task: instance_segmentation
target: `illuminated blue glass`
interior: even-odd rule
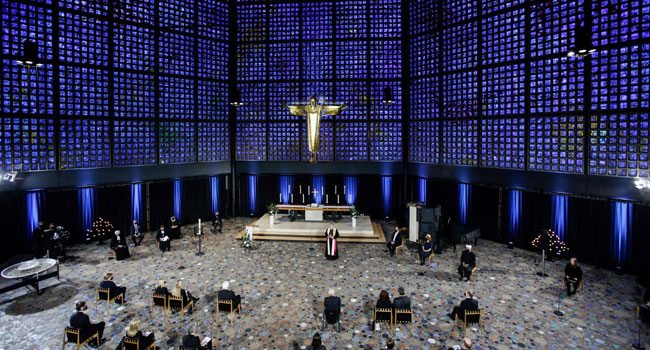
[[[648,177],[649,137],[650,126],[648,113],[640,114],[619,114],[590,116],[589,154],[589,174],[630,177]]]
[[[401,153],[402,151],[402,127],[400,122],[372,122],[369,126],[369,144],[370,142],[369,157],[369,161],[398,161],[402,159]]]
[[[197,34],[204,37],[226,41],[228,38],[228,6],[227,2],[223,2],[210,0],[198,0],[198,25],[199,31]]]
[[[237,120],[247,120],[251,121],[258,120],[266,120],[267,115],[266,108],[266,84],[255,84],[251,83],[249,84],[238,84],[238,89],[240,89],[243,106],[237,108]]]
[[[191,33],[194,32],[194,5],[195,1],[191,0],[158,0],[158,5],[159,23],[160,27],[169,30],[179,31]]]
[[[288,108],[282,106],[282,103],[294,103],[299,100],[299,83],[269,83],[269,119],[274,120],[304,120],[304,117],[298,116],[291,116]],[[268,157],[272,157],[270,153]]]
[[[477,64],[478,51],[478,29],[477,22],[471,22],[460,25],[446,28],[443,31],[442,43],[443,54],[443,70],[446,71],[474,68]]]
[[[237,80],[251,80],[255,81],[264,80],[266,77],[267,64],[266,63],[266,44],[242,44],[237,46]]]
[[[490,17],[484,18],[482,24],[482,63],[485,65],[523,59],[525,56],[525,50],[526,46],[525,39],[525,17],[524,8],[518,10],[503,13]]]
[[[307,80],[332,79],[333,69],[333,51],[331,42],[303,42],[303,79]]]
[[[114,121],[113,150],[114,166],[156,165],[156,123],[152,121]]]
[[[368,26],[367,5],[367,1],[335,1],[336,21],[335,25],[337,38],[366,38]]]
[[[366,79],[368,76],[368,65],[367,54],[368,46],[366,41],[344,41],[337,43],[335,55],[336,55],[336,74],[338,79]]]
[[[481,0],[481,7],[483,14],[487,14],[493,12],[503,10],[507,8],[514,7],[523,4],[525,0]]]
[[[61,12],[59,14],[59,57],[62,62],[81,64],[85,64],[107,66],[109,57],[108,50],[108,22],[105,20],[100,20],[92,17]]]
[[[293,43],[271,43],[269,50],[269,79],[274,80],[282,79],[283,80],[293,80],[298,79],[299,73],[299,65],[297,63],[299,59],[299,55],[298,46]]]
[[[510,119],[483,119],[481,129],[481,166],[488,167],[517,169],[524,170],[526,157],[525,150],[525,140],[526,134],[524,118],[512,118]]]
[[[228,124],[221,122],[200,122],[198,125],[199,162],[208,162],[229,160],[229,147]]]
[[[401,7],[401,0],[377,0],[369,2],[370,12],[370,36],[376,38],[397,37],[401,37],[401,24],[402,20]]]
[[[443,76],[443,109],[443,117],[476,117],[478,108],[477,91],[477,71],[470,71],[464,72],[448,74]]]
[[[60,169],[93,168],[106,167],[110,167],[111,163],[110,140],[110,126],[109,121],[101,120],[78,120],[62,119],[60,122],[60,156],[59,163]]]
[[[198,118],[201,120],[228,120],[228,87],[226,83],[208,81],[198,80]]]
[[[303,40],[324,39],[332,39],[332,11],[333,6],[331,1],[318,1],[320,2],[306,3],[303,7],[302,20],[303,24],[302,29],[302,36]]]
[[[108,1],[97,1],[75,0],[59,0],[58,2],[61,7],[91,14],[105,16],[108,11]]]
[[[236,160],[266,160],[266,127],[264,123],[238,123],[236,126],[236,145],[235,154]]]
[[[338,123],[336,126],[336,160],[341,161],[366,161],[368,158],[368,126],[366,123],[354,122],[352,123],[348,122],[346,123]]]
[[[438,163],[439,151],[439,131],[440,129],[438,121],[418,121],[409,123],[409,161],[415,162]]]
[[[270,40],[297,40],[299,36],[299,27],[300,23],[299,16],[299,3],[271,3],[269,9],[270,16],[269,23],[269,32]]]
[[[33,72],[31,74],[14,60],[2,59],[0,62],[0,69],[1,73],[0,80],[2,111],[4,113],[16,113],[36,115],[53,115],[54,111],[53,104],[53,70],[51,64],[45,64],[40,70],[38,75]]]
[[[55,170],[55,157],[56,149],[54,139],[55,139],[54,120],[43,118],[12,118],[6,117],[1,119],[1,126],[0,143],[1,147],[0,156],[0,162],[3,171],[32,171]]]
[[[3,55],[7,55],[18,56],[22,54],[22,45],[23,41],[29,39],[37,44],[39,57],[43,59],[51,60],[53,52],[52,45],[52,10],[29,4],[23,4],[15,1],[1,0],[0,13],[0,47]]]
[[[161,118],[169,118],[190,119],[194,119],[194,81],[191,79],[187,79],[172,77],[161,76],[159,81],[160,87],[159,114]]]
[[[636,109],[640,107],[646,108],[650,106],[648,99],[650,95],[650,44],[644,44],[627,47],[614,48],[600,51],[593,55],[592,64],[591,105],[592,110],[617,110]]]
[[[159,132],[158,136],[159,148],[158,146],[160,164],[185,163],[196,162],[195,151],[195,127],[194,122],[159,122]]]
[[[437,33],[429,33],[419,36],[411,37],[410,53],[411,73],[412,78],[433,74],[438,74],[439,61],[438,56],[439,52],[438,35]]]
[[[61,66],[59,74],[60,96],[60,110],[62,115],[81,117],[106,117],[109,113],[109,107],[108,70],[81,67]]]
[[[413,80],[411,84],[411,93],[410,98],[411,112],[410,119],[425,119],[440,118],[438,76],[432,76],[432,77],[417,79]]]
[[[158,58],[161,72],[164,73],[178,75],[194,75],[194,41],[190,36],[182,34],[167,32],[160,32],[159,43],[160,54]]]
[[[114,109],[116,117],[123,117],[130,118],[134,117],[143,118],[155,118],[155,81],[153,76],[148,74],[120,72],[115,71],[114,74],[114,84],[113,88],[114,100]]]
[[[476,166],[478,162],[478,120],[444,120],[442,128],[442,163],[452,165],[467,165]]]
[[[402,67],[401,44],[399,41],[374,41],[370,43],[370,77],[373,78],[380,79],[401,78]]]
[[[487,68],[482,69],[482,112],[484,116],[493,116],[511,114],[521,114],[525,113],[525,65],[522,63],[519,64]]]
[[[226,44],[209,39],[198,39],[198,76],[201,78],[215,79],[228,80],[228,49]]]
[[[532,57],[554,54],[566,54],[569,48],[575,46],[575,30],[576,24],[581,24],[583,14],[584,0],[557,0],[555,1],[535,1],[531,6],[531,40],[530,45]]]
[[[370,90],[371,100],[371,107],[370,116],[372,119],[393,120],[398,120],[402,118],[402,93],[401,82],[397,81],[392,81],[390,82],[371,82]],[[394,102],[391,104],[384,104],[382,100],[385,87],[390,87],[393,97]]]
[[[530,170],[570,173],[583,173],[583,142],[584,132],[583,117],[579,116],[556,116],[548,117],[530,118],[529,135],[529,151],[528,158]]]
[[[129,24],[123,24],[113,28],[113,50],[114,67],[138,70],[152,72],[154,71],[155,47],[155,34],[153,29]]]
[[[296,161],[300,159],[300,139],[299,139],[301,123],[297,122],[292,122],[288,123],[273,123],[269,124],[269,132],[268,130],[269,143],[268,160],[275,161]]]
[[[410,30],[411,36],[438,29],[440,24],[440,15],[438,1],[410,1]]]
[[[530,109],[531,113],[565,112],[570,111],[580,111],[584,109],[584,60],[578,60],[567,57],[560,57],[530,62]]]
[[[345,111],[338,116],[340,119],[367,119],[368,115],[368,107],[369,95],[367,83],[364,81],[355,81],[351,82],[340,82],[336,84],[336,101],[340,101],[345,102],[348,106]]]
[[[603,46],[650,38],[650,1],[646,0],[604,0],[600,1],[592,1],[592,37],[594,45]]]
[[[477,0],[442,0],[442,17],[445,25],[457,23],[478,16],[478,11]]]
[[[236,33],[238,41],[265,41],[268,39],[267,26],[267,14],[266,5],[238,5],[237,10],[237,24],[238,28]]]

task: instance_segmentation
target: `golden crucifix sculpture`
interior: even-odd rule
[[[319,150],[319,137],[320,119],[322,115],[337,115],[346,107],[345,103],[338,105],[319,105],[315,96],[311,96],[309,104],[305,105],[298,104],[294,105],[288,105],[285,103],[281,104],[286,108],[289,108],[291,115],[300,116],[306,116],[307,126],[308,146],[310,154],[310,163],[315,163],[317,160],[317,154]]]

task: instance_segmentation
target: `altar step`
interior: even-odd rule
[[[323,232],[316,233],[314,232],[265,232],[255,232],[253,238],[255,240],[289,241],[294,241],[325,242],[326,238]],[[385,243],[386,241],[382,228],[379,224],[372,222],[373,235],[361,235],[347,234],[343,237],[339,237],[338,241],[342,243]],[[237,239],[241,239],[247,231],[244,229],[237,235]],[[250,225],[256,226],[257,222]]]

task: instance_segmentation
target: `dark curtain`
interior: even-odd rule
[[[473,185],[472,188],[469,214],[468,219],[468,224],[472,226],[479,227],[481,230],[481,238],[496,241],[501,241],[498,235],[498,211],[499,189],[490,187]]]
[[[458,183],[453,182],[429,180],[427,184],[427,200],[428,206],[433,207],[436,205],[441,205],[442,219],[444,225],[449,221],[456,223],[459,223],[459,215]]]
[[[514,242],[516,247],[527,249],[532,249],[531,243],[534,238],[537,237],[542,229],[549,229],[551,226],[551,196],[547,194],[532,192],[522,192],[522,214],[520,222],[520,234]]]
[[[0,192],[0,202],[3,208],[0,212],[0,219],[3,224],[3,243],[0,247],[0,261],[4,262],[12,256],[21,253],[26,253],[31,252],[32,248],[27,242],[27,208],[25,192]]]
[[[149,206],[149,215],[150,231],[157,231],[161,224],[167,225],[170,218],[173,214],[174,207],[173,206],[173,181],[170,180],[166,181],[149,183],[149,196],[148,200]],[[182,220],[180,224],[185,224]]]
[[[565,238],[565,243],[570,251],[565,255],[578,258],[579,261],[603,267],[614,267],[610,251],[611,209],[608,201],[573,197],[569,197],[568,210],[568,223]]]
[[[211,213],[211,202],[208,178],[195,178],[193,179],[187,179],[183,181],[181,196],[181,207],[182,217],[179,219],[183,225],[197,223],[199,218],[206,220],[211,218],[214,213]]]
[[[46,226],[51,222],[58,226],[62,226],[71,233],[70,239],[72,243],[84,242],[87,233],[83,231],[79,209],[78,189],[66,189],[46,192],[44,196],[43,213],[42,218]]]
[[[128,235],[129,233],[128,229],[131,223],[131,194],[130,185],[125,185],[101,187],[97,189],[95,203],[96,201],[95,215],[94,222],[96,218],[101,217],[110,222],[113,226],[115,230],[120,230]]]
[[[639,278],[639,282],[646,287],[650,287],[650,255],[649,251],[650,245],[650,206],[637,204],[634,204],[632,214],[632,228],[631,237],[627,238],[632,240],[632,247],[629,258],[632,268],[631,272],[635,273]]]

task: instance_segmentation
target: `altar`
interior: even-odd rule
[[[276,207],[278,211],[304,211],[305,216],[305,221],[323,221],[324,216],[324,212],[350,212],[350,206],[344,205],[305,205],[283,204],[278,204]]]

